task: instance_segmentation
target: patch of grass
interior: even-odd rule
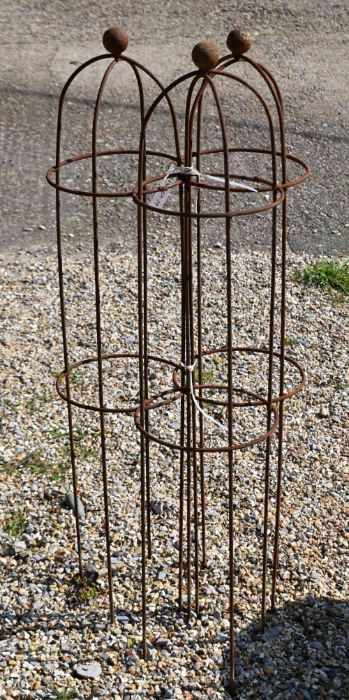
[[[212,369],[208,370],[202,370],[202,384],[206,384],[215,383],[215,376],[214,371],[215,370]],[[199,383],[199,373],[198,368],[195,368],[194,373],[194,383],[197,384]]]
[[[38,410],[42,410],[41,403],[51,403],[55,397],[52,392],[45,391],[39,394],[35,394],[28,399],[24,400],[24,407],[28,408],[31,414]]]
[[[83,577],[77,576],[74,581],[77,591],[77,595],[80,601],[88,602],[90,600],[95,598],[99,595],[100,591],[87,577]]]
[[[24,533],[27,524],[26,517],[26,513],[21,510],[17,510],[10,517],[5,524],[5,531],[13,537],[17,539]]]
[[[53,698],[55,698],[55,700],[72,700],[77,697],[76,692],[73,690],[67,690],[63,691],[53,691],[52,699]]]
[[[349,296],[349,263],[341,263],[337,261],[318,261],[300,271],[296,271],[292,277],[293,281],[301,282],[308,285],[313,285],[326,290],[334,290],[344,296]]]
[[[39,452],[33,452],[20,461],[18,462],[13,462],[6,464],[5,469],[6,473],[13,476],[21,469],[25,469],[36,475],[46,475],[53,481],[57,483],[62,481],[65,479],[67,470],[63,462],[61,462],[56,465],[52,465],[42,458]]]
[[[289,336],[285,336],[285,345],[289,347],[293,347],[297,345],[298,345],[298,341],[294,338]]]
[[[53,481],[57,483],[63,481],[66,475],[66,469],[64,463],[59,463],[56,467],[48,463],[39,456],[35,457],[35,456],[26,464],[26,468],[30,470],[33,474],[42,475],[46,475]]]

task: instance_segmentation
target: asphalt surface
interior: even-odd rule
[[[172,0],[132,2],[53,2],[24,0],[5,4],[0,8],[2,77],[1,82],[1,252],[12,255],[22,251],[50,253],[55,251],[54,194],[45,179],[46,168],[54,163],[56,114],[60,89],[75,66],[96,54],[104,53],[101,38],[105,28],[119,24],[127,30],[130,40],[127,55],[142,61],[165,83],[192,69],[191,49],[200,40],[215,41],[222,56],[226,53],[225,40],[230,28],[239,25],[248,29],[255,35],[251,56],[261,60],[276,76],[281,87],[286,111],[287,140],[290,150],[309,161],[313,174],[311,180],[293,192],[290,198],[289,245],[294,252],[322,255],[345,256],[349,250],[347,189],[348,161],[348,82],[345,77],[348,63],[348,6],[346,2],[263,0],[236,3],[204,1],[191,2]],[[120,71],[106,97],[102,143],[137,144],[137,102],[134,81]],[[74,155],[85,148],[89,151],[91,112],[100,74],[97,70],[77,83],[67,105],[66,155]],[[136,233],[130,208],[106,209],[103,246],[132,247]],[[261,133],[260,114],[240,97],[230,105],[233,132],[240,138],[246,125],[248,135]],[[66,234],[68,245],[79,249],[89,237],[84,216],[88,202],[76,204]],[[262,224],[257,234],[253,221],[243,231],[237,227],[236,248],[252,248],[269,244]],[[154,133],[159,147],[170,142],[170,131],[165,118]],[[117,246],[114,225],[108,227],[108,218],[117,211]],[[134,180],[130,164],[125,166],[124,176]],[[153,95],[149,87],[148,100]]]

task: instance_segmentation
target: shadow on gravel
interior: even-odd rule
[[[264,632],[260,632],[258,621],[247,626],[237,634],[236,647],[236,684],[233,697],[242,700],[266,698],[270,700],[349,700],[349,601],[334,600],[328,597],[318,598],[310,596],[304,599],[280,607],[273,615],[269,615]],[[63,630],[68,634],[73,630],[82,631],[86,629],[96,632],[110,627],[106,606],[87,609],[75,602],[69,610],[69,602],[64,612],[43,612],[32,608],[19,617],[8,612],[4,614],[0,640],[12,636],[14,627],[19,632]],[[160,607],[152,616],[153,621],[170,627],[178,618],[177,607],[175,603]],[[228,635],[224,633],[213,642],[222,646],[224,662],[221,667],[222,692],[227,699],[231,696],[227,689],[228,667]],[[140,616],[129,609],[116,609],[116,619],[122,630],[125,624],[140,627]],[[187,639],[188,650],[201,648],[206,658],[212,657],[212,643],[203,635],[202,639]],[[171,657],[171,644],[169,639],[160,638],[149,644],[149,653],[151,658],[152,651],[165,649]],[[199,677],[195,697],[205,699],[204,689]],[[191,688],[185,684],[181,689],[190,692]],[[159,700],[164,696],[160,689]],[[190,664],[190,652],[187,659]]]
[[[349,699],[349,601],[310,597],[285,605],[269,617],[264,633],[257,630],[257,625],[250,625],[237,635],[237,679],[234,697],[244,700],[248,698],[267,698],[275,700],[286,700],[296,698],[303,700],[313,700],[334,698],[340,700]],[[228,668],[226,663],[225,674]]]

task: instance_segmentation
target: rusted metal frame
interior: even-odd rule
[[[101,83],[95,106],[92,141],[92,178],[94,182],[92,191],[93,203],[95,276],[96,299],[96,320],[97,330],[100,420],[101,424],[101,440],[106,528],[109,594],[111,618],[114,619],[114,612],[112,588],[112,575],[110,557],[109,521],[108,506],[105,438],[104,419],[102,362],[100,328],[100,301],[98,271],[98,230],[96,197],[98,196],[96,184],[97,178],[97,171],[96,130],[99,104],[107,76],[117,61],[113,61],[107,70]],[[77,504],[78,490],[74,445],[68,352],[64,295],[63,265],[62,258],[60,212],[60,193],[59,170],[61,165],[60,160],[60,140],[63,106],[66,93],[69,87],[78,74],[85,68],[99,60],[110,59],[110,54],[105,54],[89,60],[77,68],[68,79],[62,91],[59,102],[57,126],[56,164],[54,169],[55,173],[57,228],[57,239],[58,261],[60,295],[65,375],[71,460],[72,467],[73,487],[75,504]],[[135,66],[137,66],[151,77],[162,90],[162,85],[150,71],[139,63],[121,56],[119,60],[125,60],[134,69],[140,91],[140,100],[142,87]],[[75,507],[76,526],[79,566],[79,570],[81,577],[83,573],[82,565],[80,525],[77,507]],[[173,124],[178,153],[178,131],[176,123]],[[170,101],[168,101],[172,115],[174,116],[173,106]],[[87,194],[80,191],[73,194]],[[113,193],[114,197],[121,193]],[[130,196],[129,192],[124,196]]]
[[[99,282],[99,249],[98,226],[98,198],[92,197],[93,219],[93,244],[94,266],[95,297],[98,370],[98,384],[99,404],[101,409],[104,407],[103,369],[102,350],[101,315],[100,283]],[[113,578],[111,558],[111,542],[109,516],[109,505],[108,482],[107,462],[105,428],[105,416],[103,410],[99,411],[100,423],[101,455],[102,465],[104,505],[106,546],[108,577],[108,583],[110,614],[112,625],[115,620],[113,590]],[[117,63],[113,61],[106,70],[101,81],[97,96],[94,110],[92,132],[92,188],[95,193],[98,187],[97,180],[97,158],[96,154],[97,130],[100,103],[106,82],[111,71]]]

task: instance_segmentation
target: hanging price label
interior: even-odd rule
[[[163,208],[172,191],[171,189],[165,189],[155,193],[150,202],[150,205],[159,209]],[[176,167],[174,163],[171,163],[166,174],[164,179],[160,182],[160,186],[164,187],[168,184],[168,181],[171,177],[171,173]],[[173,174],[173,177],[176,177],[176,174]]]

